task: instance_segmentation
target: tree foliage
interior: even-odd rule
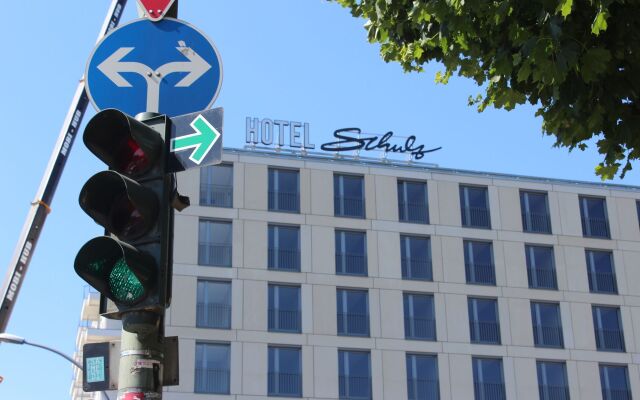
[[[468,100],[482,112],[488,106],[510,110],[520,104],[528,103],[537,108],[536,114],[543,118],[542,132],[556,137],[555,145],[584,150],[588,146],[585,142],[595,136],[598,149],[604,158],[595,170],[602,179],[610,179],[619,173],[622,178],[631,167],[630,161],[640,158],[640,107],[638,95],[640,88],[640,0],[334,0],[351,10],[352,16],[365,18],[369,41],[381,43],[381,56],[386,62],[398,61],[406,71],[422,71],[424,63],[439,61],[445,68],[434,77],[438,83],[446,83],[454,74],[473,79],[485,92]]]

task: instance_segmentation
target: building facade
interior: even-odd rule
[[[268,151],[225,149],[222,164],[179,174],[179,192],[190,197],[192,206],[175,215],[173,302],[166,316],[166,335],[180,337],[180,385],[165,388],[166,399],[257,399],[271,397],[297,397],[313,399],[468,399],[485,400],[640,399],[640,229],[638,209],[640,188],[443,169],[424,165]]]

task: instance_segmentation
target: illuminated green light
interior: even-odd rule
[[[111,271],[109,278],[109,285],[114,298],[118,301],[123,303],[134,304],[141,300],[144,294],[144,288],[142,284],[131,270],[124,259],[122,258],[116,262],[116,263]]]

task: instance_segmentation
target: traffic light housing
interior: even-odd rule
[[[80,192],[79,201],[81,208],[97,223],[105,228],[105,236],[95,238],[86,243],[77,254],[73,267],[78,275],[105,296],[114,302],[119,311],[115,317],[120,317],[123,312],[145,310],[161,313],[170,304],[171,288],[173,229],[173,212],[172,201],[176,194],[175,175],[166,173],[168,153],[167,139],[169,132],[169,119],[163,115],[140,114],[136,119],[116,109],[107,109],[96,114],[89,122],[84,132],[83,139],[87,148],[108,166],[109,170],[97,173],[87,181]]]

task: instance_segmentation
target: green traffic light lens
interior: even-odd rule
[[[123,257],[115,263],[115,264],[109,275],[109,285],[112,294],[117,301],[127,304],[134,304],[142,300],[145,292],[144,287],[140,281],[129,267]]]

